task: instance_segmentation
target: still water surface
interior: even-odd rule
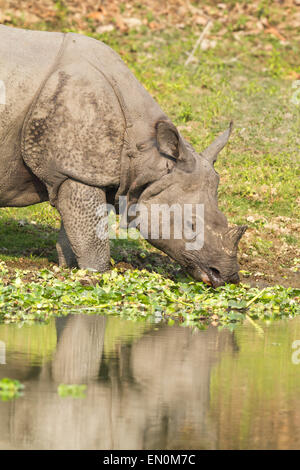
[[[7,377],[20,380],[25,386],[24,395],[16,400],[0,403],[0,449],[274,449],[300,449],[300,362],[300,355],[293,347],[295,340],[300,340],[300,319],[281,321],[263,327],[264,335],[247,322],[232,332],[211,327],[205,330],[193,330],[185,327],[143,323],[96,316],[77,315],[51,320],[49,324],[37,324],[30,326],[0,325],[0,339],[1,351],[0,378]],[[87,384],[85,398],[62,398],[57,391],[59,384]]]

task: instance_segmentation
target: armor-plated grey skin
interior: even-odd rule
[[[148,207],[152,204],[204,204],[204,245],[200,250],[187,251],[185,238],[148,240],[177,261],[197,280],[203,280],[216,287],[227,282],[238,282],[237,245],[246,227],[229,228],[226,218],[218,209],[217,192],[219,178],[213,167],[216,157],[229,138],[231,126],[209,147],[199,154],[185,141],[167,116],[112,49],[97,40],[72,33],[52,33],[23,30],[0,26],[0,78],[6,89],[6,103],[0,105],[0,205],[21,207],[48,200],[58,209],[62,219],[62,226],[57,246],[60,264],[101,271],[109,268],[109,240],[99,236],[98,230],[104,217],[97,210],[100,204],[113,199],[117,202],[120,195],[126,196],[129,204],[141,202]]]

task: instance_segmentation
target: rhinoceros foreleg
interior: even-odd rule
[[[61,226],[60,231],[58,236],[58,240],[56,246],[57,252],[58,254],[59,266],[64,267],[70,267],[68,268],[76,267],[78,266],[77,262],[76,257],[73,251],[69,240],[65,230],[63,222],[61,222]]]
[[[59,190],[56,206],[62,218],[63,228],[58,241],[58,247],[59,261],[66,264],[74,263],[74,256],[80,269],[88,269],[103,272],[109,268],[110,262],[110,254],[106,215],[105,206],[106,200],[105,193],[102,189],[90,186],[68,179],[61,186]]]

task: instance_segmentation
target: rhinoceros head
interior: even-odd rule
[[[182,138],[174,125],[167,120],[157,121],[155,128],[156,134],[156,141],[149,154],[149,159],[157,162],[158,167],[163,159],[167,168],[162,177],[148,185],[142,192],[138,202],[146,206],[148,222],[153,225],[153,217],[158,217],[157,211],[164,207],[174,208],[170,212],[169,221],[161,215],[159,219],[159,229],[154,237],[152,232],[148,234],[148,240],[155,246],[169,255],[178,262],[197,280],[201,280],[215,287],[222,285],[227,282],[239,283],[237,255],[238,242],[245,231],[247,227],[243,226],[229,227],[226,217],[218,208],[217,191],[220,178],[214,168],[214,163],[220,150],[224,147],[230,136],[232,125],[207,148],[200,155]],[[183,217],[187,218],[183,208],[188,208],[187,212],[190,217],[185,220],[185,225],[180,215],[175,217],[176,208],[181,208]],[[168,228],[166,224],[170,224],[170,236],[163,236],[163,232],[168,233]],[[183,228],[191,229],[188,238]]]

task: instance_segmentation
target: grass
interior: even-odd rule
[[[200,151],[234,119],[235,127],[230,143],[220,156],[216,166],[221,178],[219,190],[219,205],[231,223],[245,223],[250,227],[240,244],[240,260],[243,284],[239,286],[226,286],[213,291],[185,276],[177,265],[151,247],[144,241],[112,240],[113,271],[102,276],[92,276],[80,271],[59,270],[55,265],[56,260],[55,243],[60,220],[57,213],[48,203],[21,209],[1,209],[0,219],[1,301],[1,318],[5,321],[23,321],[76,311],[115,314],[137,319],[145,317],[164,318],[168,321],[178,318],[185,324],[201,324],[208,321],[223,324],[240,322],[248,315],[255,320],[259,318],[272,319],[283,316],[295,316],[299,311],[300,210],[299,145],[300,107],[295,100],[295,77],[300,73],[298,41],[283,42],[267,34],[245,35],[236,40],[230,28],[214,48],[197,52],[193,63],[185,68],[184,63],[196,40],[198,32],[191,28],[163,30],[158,33],[143,26],[138,30],[131,30],[126,34],[116,31],[98,35],[92,21],[85,33],[113,47],[179,128],[182,134]],[[68,30],[71,26],[65,22],[66,13],[61,2],[56,2],[60,20],[55,23],[40,23],[37,28]],[[259,296],[259,291],[266,286],[266,290]],[[247,308],[247,304],[256,297],[255,301]],[[19,18],[14,24],[21,26]]]

